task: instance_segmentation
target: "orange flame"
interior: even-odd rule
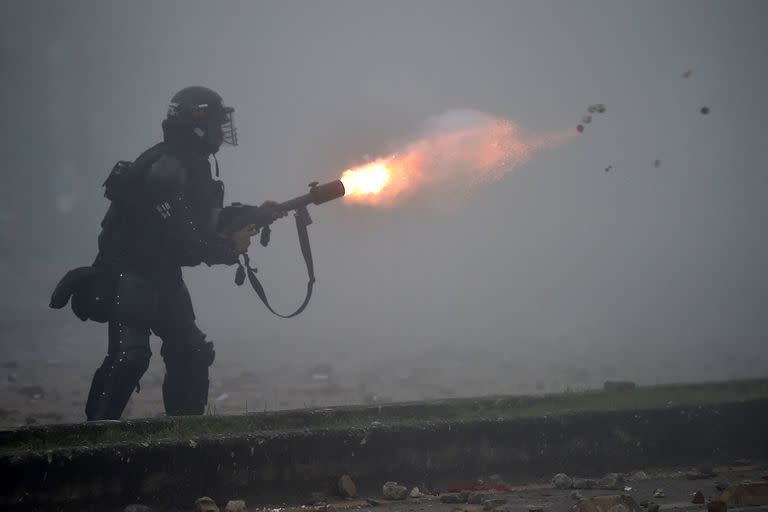
[[[379,194],[391,181],[391,172],[384,163],[376,161],[359,167],[353,170],[348,170],[342,175],[341,180],[343,182],[347,196],[362,196]]]
[[[372,205],[387,205],[417,192],[421,187],[438,185],[456,182],[467,185],[497,180],[515,167],[528,161],[535,151],[552,145],[574,134],[570,133],[537,137],[523,137],[518,127],[511,121],[473,112],[464,112],[440,118],[430,133],[406,145],[401,151],[345,171],[340,178],[345,185],[347,201]]]

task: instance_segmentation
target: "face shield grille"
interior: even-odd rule
[[[234,109],[230,107],[225,107],[224,120],[221,125],[223,139],[223,143],[233,146],[237,146],[238,144],[237,132],[234,120]]]

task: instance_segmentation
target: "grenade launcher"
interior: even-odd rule
[[[238,267],[235,277],[235,282],[238,286],[244,283],[246,272],[251,285],[266,307],[277,316],[288,318],[298,315],[305,309],[309,302],[315,280],[313,263],[307,228],[313,222],[306,207],[311,204],[319,205],[343,197],[345,193],[344,185],[339,179],[325,184],[310,183],[310,193],[273,205],[260,207],[234,203],[221,211],[218,221],[218,232],[227,235],[252,224],[261,229],[260,238],[261,245],[266,247],[270,240],[271,231],[270,226],[277,213],[283,214],[295,210],[296,225],[301,249],[307,268],[309,278],[304,303],[291,315],[282,315],[273,310],[268,301],[263,287],[256,276],[256,269],[251,267],[248,254],[243,254],[243,262],[238,261]]]

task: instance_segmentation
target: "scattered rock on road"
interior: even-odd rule
[[[573,505],[568,512],[642,512],[636,501],[631,496],[625,495],[619,495],[617,496],[600,496],[584,499]]]
[[[608,473],[602,478],[598,481],[597,487],[601,489],[612,490],[621,490],[624,488],[625,482],[624,476],[618,473]]]
[[[229,500],[224,508],[224,512],[246,512],[247,510],[246,505],[244,500]]]
[[[397,482],[389,481],[384,484],[382,489],[382,493],[385,498],[391,500],[403,500],[407,497],[408,493],[408,488],[404,486],[398,484]]]
[[[567,489],[571,488],[573,483],[573,479],[564,473],[557,473],[552,479],[552,483],[556,488],[561,489]]]
[[[211,497],[204,496],[195,500],[195,512],[220,512],[219,508]]]
[[[305,505],[315,505],[326,502],[326,497],[325,493],[321,492],[311,492],[309,499],[305,503]]]
[[[592,479],[580,478],[572,478],[572,489],[593,489],[596,485],[596,481]]]
[[[443,503],[450,503],[454,504],[458,503],[462,503],[465,501],[462,495],[458,493],[446,493],[440,495],[440,501]]]
[[[355,483],[349,475],[345,474],[340,477],[337,484],[338,491],[340,496],[347,497],[357,497],[357,491]]]

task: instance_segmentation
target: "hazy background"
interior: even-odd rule
[[[65,419],[81,419],[87,385],[106,348],[106,326],[80,323],[70,312],[46,309],[51,289],[65,270],[92,262],[100,220],[107,206],[100,186],[116,159],[133,159],[161,137],[160,124],[172,93],[188,84],[213,87],[235,108],[241,145],[218,155],[229,201],[282,200],[303,193],[309,181],[333,179],[350,166],[381,155],[419,129],[426,118],[462,107],[511,119],[531,133],[573,129],[590,103],[605,103],[608,109],[583,135],[558,148],[542,152],[502,180],[441,204],[433,195],[385,210],[335,203],[314,209],[311,233],[318,277],[315,298],[306,312],[292,321],[271,317],[248,288],[232,285],[233,268],[198,268],[185,270],[200,325],[217,344],[212,393],[222,408],[246,400],[268,408],[387,399],[399,400],[486,393],[521,393],[598,386],[607,378],[627,378],[646,383],[767,375],[768,278],[766,133],[768,76],[766,69],[768,3],[757,1],[483,1],[282,1],[278,2],[114,1],[47,2],[20,0],[3,2],[0,63],[0,162],[4,165],[0,190],[0,356],[18,382],[1,384],[4,409],[66,405]],[[287,312],[303,297],[305,274],[291,221],[274,226],[272,247],[251,250],[274,305]],[[25,379],[73,396],[30,405],[11,398]],[[156,340],[153,362],[144,387],[157,393],[162,369]],[[138,395],[148,409],[128,414],[157,414],[163,407]],[[226,375],[242,376],[244,392],[227,384]]]

